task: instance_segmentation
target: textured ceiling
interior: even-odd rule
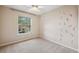
[[[40,6],[39,10],[41,11],[39,12],[30,11],[28,10],[32,8],[32,5],[5,5],[6,7],[13,8],[19,10],[24,11],[37,15],[41,15],[50,11],[56,8],[61,7],[61,5],[38,5]]]

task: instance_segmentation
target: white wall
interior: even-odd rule
[[[51,11],[51,12],[44,14],[41,16],[41,20],[40,24],[41,30],[41,37],[43,37],[45,39],[49,40],[53,42],[55,42],[62,45],[73,49],[76,50],[78,49],[78,45],[77,32],[77,17],[78,19],[77,15],[78,17],[77,13],[78,15],[77,11],[77,7],[75,6],[63,6],[61,7],[56,9]]]
[[[78,53],[79,51],[79,5],[78,7]]]
[[[1,34],[1,27],[2,23],[1,25],[2,19],[1,21],[2,17],[2,12],[0,11],[0,40],[0,42],[2,37]],[[1,10],[1,6],[0,5],[0,9]]]
[[[39,16],[31,15],[33,14],[24,13],[12,10],[8,8],[4,7],[0,7],[0,13],[1,11],[0,15],[3,15],[1,17],[3,18],[0,18],[0,20],[1,24],[0,29],[2,29],[1,33],[2,37],[1,35],[2,38],[0,40],[0,45],[7,44],[7,43],[21,40],[27,40],[28,38],[32,38],[39,37]],[[32,19],[32,32],[30,34],[22,35],[23,36],[15,34],[17,33],[17,22],[18,16],[25,16],[33,18]]]
[[[51,11],[52,12],[47,13],[42,15],[41,18],[38,16],[32,15],[27,13],[23,13],[16,11],[14,11],[4,7],[0,7],[0,45],[11,42],[21,40],[27,40],[29,38],[39,37],[39,33],[40,35],[40,36],[44,38],[53,42],[55,42],[64,46],[72,48],[76,50],[78,49],[78,45],[77,34],[77,20],[78,22],[77,18],[78,14],[77,16],[77,7],[75,6],[65,6],[61,7]],[[32,33],[30,34],[25,35],[21,36],[16,35],[17,31],[17,17],[20,16],[22,16],[20,15],[25,16],[31,17],[33,22],[32,23]],[[39,28],[39,24],[40,22],[40,26]]]

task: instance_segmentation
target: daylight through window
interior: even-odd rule
[[[19,16],[18,19],[18,33],[27,33],[31,31],[31,18],[22,16]]]

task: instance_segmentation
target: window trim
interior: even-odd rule
[[[19,26],[18,28],[18,19],[19,15],[17,18],[17,35],[23,35],[32,34],[32,19],[33,18],[29,17],[30,18],[31,18],[30,20],[31,22],[30,26],[31,24],[31,30],[29,32],[25,33],[19,33],[18,30]],[[28,17],[29,16],[22,16],[24,17]]]

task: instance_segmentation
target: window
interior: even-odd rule
[[[18,19],[18,32],[19,34],[23,34],[27,33],[31,31],[31,18],[23,16],[19,16]]]

